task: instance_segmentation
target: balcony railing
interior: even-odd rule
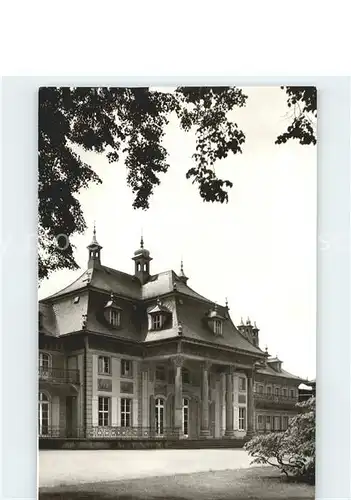
[[[82,427],[77,427],[73,429],[68,429],[64,427],[52,426],[42,426],[39,432],[39,439],[52,438],[77,438],[100,439],[124,439],[131,440],[135,439],[139,440],[144,439],[173,439],[178,438],[180,434],[179,430],[172,427],[163,428],[162,432],[158,432],[154,429],[149,427],[128,427],[106,426],[90,426],[86,429]]]
[[[78,370],[61,369],[53,368],[46,368],[40,367],[38,372],[39,380],[42,381],[46,381],[51,383],[64,384],[73,384],[77,385],[80,383],[79,374]]]
[[[298,396],[294,397],[281,395],[270,394],[260,393],[256,391],[254,391],[254,396],[255,400],[269,403],[270,401],[271,403],[284,404],[295,405],[298,401]]]

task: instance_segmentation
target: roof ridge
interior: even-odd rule
[[[39,302],[48,300],[64,293],[65,289],[66,290],[73,285],[83,277],[85,273],[86,273],[91,270],[90,269],[86,269],[83,273],[68,285],[67,286],[48,296],[40,300]],[[88,283],[86,281],[86,284],[82,287],[80,288],[84,288],[86,287]]]
[[[101,267],[104,269],[115,272],[116,273],[125,275],[132,278],[135,276],[133,275],[120,270],[113,268],[112,268],[108,266],[102,265]]]

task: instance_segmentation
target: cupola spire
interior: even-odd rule
[[[91,243],[87,247],[89,252],[88,267],[89,269],[101,266],[101,251],[102,247],[98,242],[96,236],[96,222],[94,221],[93,231],[93,235]]]
[[[140,244],[140,248],[134,252],[134,256],[132,259],[135,263],[135,270],[134,275],[140,280],[141,284],[145,284],[148,280],[150,276],[150,262],[152,259],[148,250],[144,248],[144,243],[143,234],[141,234]]]
[[[185,284],[187,283],[188,279],[184,272],[183,261],[183,257],[181,260],[180,268],[179,279]]]

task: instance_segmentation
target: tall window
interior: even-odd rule
[[[152,316],[152,329],[157,330],[157,329],[161,329],[162,325],[162,318],[161,314],[156,314]]]
[[[122,359],[121,362],[121,376],[131,378],[132,376],[132,361],[130,360]]]
[[[110,398],[108,397],[99,397],[98,400],[98,425],[102,427],[105,427],[110,425]]]
[[[164,432],[164,399],[158,397],[155,401],[155,423],[156,431],[157,435],[162,436]]]
[[[182,415],[183,433],[184,437],[188,437],[189,435],[189,399],[187,398],[183,398],[183,410]]]
[[[270,431],[271,429],[271,416],[266,416],[266,430]]]
[[[99,356],[98,359],[98,373],[101,374],[111,374],[111,358],[107,356]]]
[[[109,313],[109,321],[112,326],[116,327],[120,326],[120,311],[113,309],[111,309]]]
[[[264,424],[263,417],[262,415],[258,415],[257,418],[258,429],[261,430],[263,429]]]
[[[239,377],[239,391],[243,392],[246,391],[246,379],[243,377]]]
[[[246,426],[246,408],[239,407],[239,430],[245,430]]]
[[[49,376],[49,372],[51,367],[51,356],[48,354],[44,352],[40,352],[39,355],[39,374],[41,378]]]
[[[274,419],[274,430],[277,431],[281,430],[281,421],[280,416],[275,416]]]
[[[121,427],[131,427],[132,425],[132,399],[128,398],[122,398],[121,401]]]
[[[190,373],[188,369],[186,368],[182,368],[182,383],[185,384],[190,384]]]
[[[49,436],[50,418],[50,401],[48,395],[45,393],[41,392],[39,393],[38,408],[38,428],[39,436]]]
[[[288,389],[284,388],[282,390],[282,395],[283,397],[287,397],[287,390]]]
[[[259,394],[263,394],[264,390],[264,386],[262,385],[258,385],[258,392]]]
[[[289,422],[289,418],[286,416],[284,416],[283,419],[283,430],[286,430],[288,428]]]
[[[295,393],[294,389],[291,389],[290,392],[290,398],[294,399],[295,397]]]
[[[279,396],[279,389],[277,386],[275,389],[275,396]]]
[[[217,335],[222,335],[222,322],[219,320],[214,320],[214,333]]]
[[[270,386],[268,386],[266,390],[268,396],[269,394],[269,397],[272,393],[272,387]]]
[[[166,379],[166,373],[165,366],[161,365],[157,365],[156,368],[156,380],[161,381],[165,381]]]

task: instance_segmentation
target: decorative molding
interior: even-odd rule
[[[178,355],[177,356],[173,356],[171,359],[172,362],[176,368],[181,368],[183,366],[184,362],[184,356]]]
[[[99,378],[98,381],[98,391],[108,392],[112,392],[112,379],[105,379]]]
[[[212,362],[208,360],[205,360],[201,362],[201,369],[205,371],[209,371],[210,370],[213,363]]]
[[[235,366],[233,365],[228,365],[226,369],[226,374],[233,375],[235,372]]]
[[[120,384],[120,392],[124,394],[133,394],[134,392],[134,386],[133,382],[127,382],[121,381]]]

